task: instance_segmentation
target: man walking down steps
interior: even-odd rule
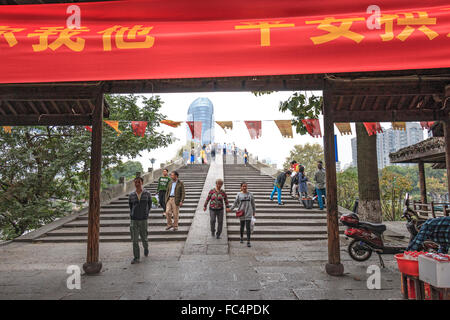
[[[148,217],[152,204],[152,198],[150,192],[142,189],[143,183],[143,177],[138,177],[134,179],[136,191],[130,193],[129,196],[130,218],[131,218],[130,225],[130,230],[133,247],[133,252],[134,258],[131,263],[132,264],[138,263],[140,259],[139,237],[140,237],[144,248],[144,255],[147,257],[149,253],[148,246]]]

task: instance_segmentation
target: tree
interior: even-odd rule
[[[82,126],[65,126],[63,127],[14,127],[10,135],[0,130],[0,236],[5,239],[12,239],[28,231],[39,227],[71,211],[74,205],[81,206],[88,197],[91,133]],[[171,135],[164,135],[156,131],[160,120],[165,117],[158,112],[162,103],[159,97],[142,98],[142,107],[137,106],[140,97],[132,95],[105,96],[110,108],[110,119],[119,120],[139,120],[148,121],[148,127],[144,137],[138,137],[133,134],[129,122],[119,124],[123,132],[118,136],[116,132],[106,124],[103,127],[102,186],[106,185],[108,181],[112,181],[112,168],[122,164],[122,158],[134,158],[144,150],[149,150],[168,145],[172,140]]]
[[[337,172],[337,191],[338,205],[347,209],[352,210],[355,202],[358,196],[358,179],[357,172],[356,168],[350,168],[342,172]]]
[[[316,143],[314,144],[307,143],[303,145],[295,145],[292,151],[290,151],[290,155],[286,159],[284,164],[284,168],[289,168],[291,160],[296,160],[300,164],[304,166],[306,174],[311,178],[315,171],[317,166],[316,165],[318,160],[323,160],[324,155],[322,146]]]
[[[359,200],[358,213],[362,220],[376,223],[380,223],[382,220],[382,214],[380,196],[379,180],[378,173],[376,143],[376,135],[369,136],[363,123],[356,123],[357,147],[357,157],[358,179]]]
[[[385,220],[393,221],[397,220],[401,217],[404,197],[405,193],[409,192],[413,189],[413,185],[411,180],[407,176],[397,173],[394,166],[390,166],[383,169],[380,181],[381,197],[382,201],[381,201],[383,216]]]
[[[112,183],[110,184],[117,184],[119,180],[120,177],[125,177],[125,180],[128,180],[134,178],[137,172],[139,172],[143,173],[143,167],[141,163],[137,161],[127,161],[126,163],[120,164],[115,167],[111,169],[111,175],[113,179]]]

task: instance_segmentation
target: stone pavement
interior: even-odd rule
[[[326,274],[324,268],[327,258],[327,240],[305,241],[254,241],[251,248],[237,242],[228,242],[226,228],[221,239],[211,238],[208,212],[203,212],[203,204],[208,190],[213,187],[216,179],[223,176],[221,160],[218,156],[218,162],[211,165],[186,242],[150,242],[150,255],[138,264],[131,265],[132,244],[100,242],[100,259],[103,264],[103,271],[97,276],[81,275],[81,289],[68,289],[66,284],[68,276],[67,267],[74,264],[81,267],[85,259],[86,245],[81,243],[26,243],[14,242],[0,246],[0,299],[224,299],[228,300],[257,299],[401,299],[400,286],[400,277],[393,255],[384,256],[386,268],[381,270],[381,290],[371,290],[367,289],[367,266],[378,265],[378,257],[374,254],[369,261],[358,263],[351,260],[346,251],[347,240],[341,238],[341,258],[345,268],[345,276],[333,277]],[[391,225],[392,229],[403,230],[404,222]],[[393,239],[392,244],[399,244],[401,240]]]
[[[401,299],[400,288],[400,277],[393,256],[388,255],[384,257],[386,268],[381,270],[381,290],[368,290],[366,285],[368,265],[378,265],[378,259],[375,255],[367,262],[359,263],[352,261],[346,252],[343,238],[342,243],[342,261],[345,267],[345,275],[341,277],[331,277],[325,273],[324,268],[327,258],[327,241],[295,241],[278,243],[262,242],[254,242],[251,249],[239,243],[230,243],[229,254],[183,254],[184,243],[156,242],[150,244],[150,255],[139,264],[129,265],[132,253],[131,244],[123,243],[100,243],[100,257],[104,267],[101,273],[96,276],[82,275],[81,290],[69,290],[66,286],[66,268],[70,265],[81,266],[85,258],[86,245],[77,243],[47,244],[13,243],[0,247],[0,299]]]
[[[203,210],[203,206],[208,194],[209,190],[215,187],[215,181],[218,179],[224,179],[223,168],[223,159],[222,155],[216,155],[216,161],[210,162],[210,167],[207,175],[202,193],[200,197],[193,221],[190,228],[183,252],[184,255],[205,255],[228,254],[228,238],[227,231],[226,214],[224,214],[224,228],[222,234],[221,239],[216,239],[211,236],[210,228],[209,209],[205,212]]]

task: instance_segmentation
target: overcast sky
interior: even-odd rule
[[[262,121],[262,138],[251,140],[243,120],[279,120],[292,118],[291,113],[283,113],[278,110],[279,102],[288,99],[292,92],[278,92],[258,97],[249,92],[226,92],[214,93],[209,92],[205,93],[182,93],[160,94],[161,98],[164,103],[161,109],[161,113],[167,116],[167,119],[185,122],[189,106],[197,97],[208,97],[214,105],[214,115],[216,121],[239,120],[243,122],[234,122],[232,131],[228,130],[226,134],[222,128],[215,124],[215,141],[221,143],[234,143],[241,148],[246,148],[254,155],[258,155],[259,159],[267,159],[281,167],[293,146],[297,144],[316,143],[323,145],[323,140],[319,138],[314,138],[308,135],[299,135],[294,132],[294,138],[292,139],[282,137],[277,127],[273,121]],[[186,126],[184,122],[179,128],[173,128],[163,125],[158,129],[166,133],[172,132],[179,140],[166,148],[161,148],[148,152],[143,152],[141,157],[135,159],[143,164],[145,170],[151,166],[150,159],[155,157],[155,168],[159,168],[159,164],[174,157],[180,146],[186,144]],[[335,126],[337,137],[339,159],[342,166],[352,161],[351,146],[351,138],[355,136],[354,124],[352,124],[352,135],[341,136]],[[392,125],[387,123],[382,123],[383,128],[388,128]],[[322,132],[323,134],[323,122],[320,118]],[[321,91],[313,93],[321,96]]]

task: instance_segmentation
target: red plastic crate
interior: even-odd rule
[[[398,267],[400,272],[411,276],[415,276],[417,277],[419,276],[419,272],[418,261],[408,260],[404,258],[404,254],[396,254],[395,257],[397,261]]]

